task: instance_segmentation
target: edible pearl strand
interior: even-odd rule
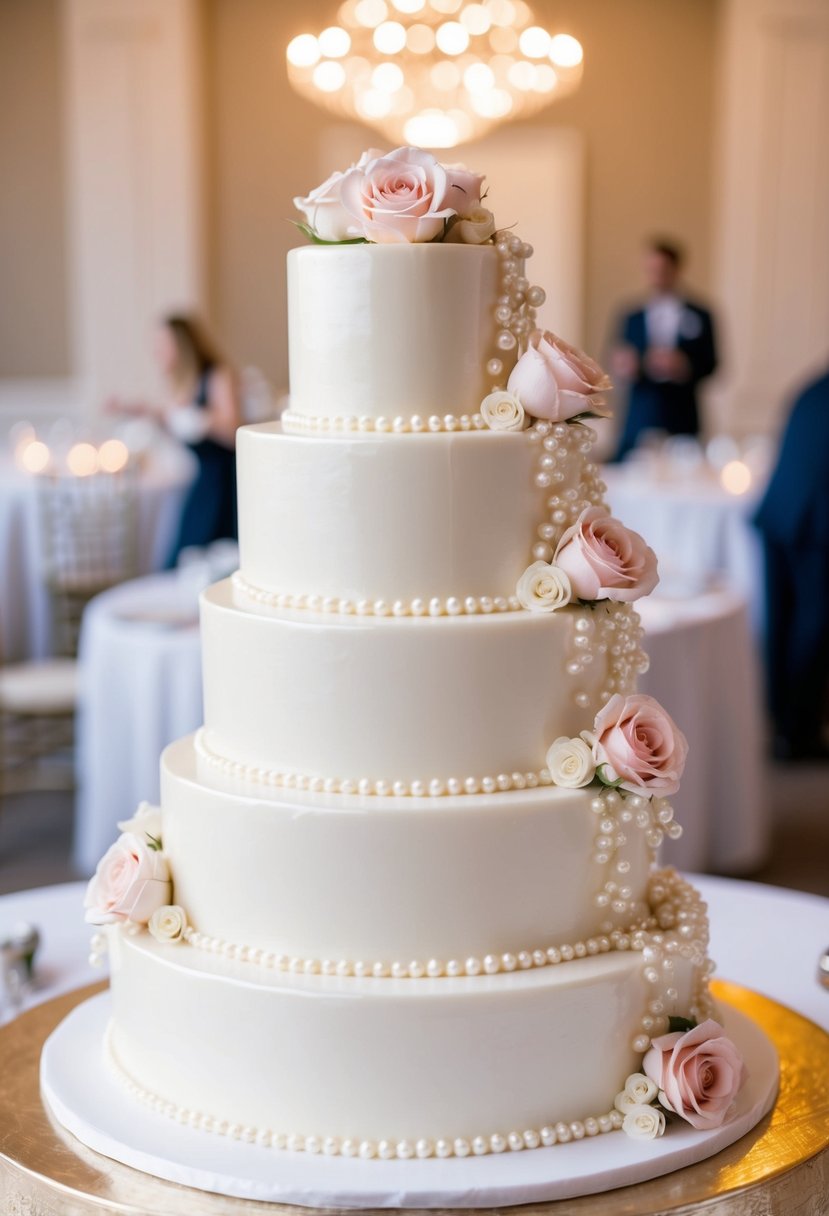
[[[489,794],[547,786],[552,784],[549,770],[544,768],[536,772],[518,772],[460,778],[456,777],[390,781],[386,779],[325,777],[283,772],[275,769],[248,764],[221,756],[210,748],[205,739],[205,731],[203,727],[195,733],[194,746],[199,759],[229,776],[275,787],[320,793],[388,797],[432,797]]]
[[[451,414],[423,416],[419,415],[387,417],[383,416],[319,416],[303,415],[287,409],[281,415],[283,430],[287,433],[340,433],[363,434],[371,433],[404,434],[423,434],[445,432],[463,432],[478,431],[484,433],[491,433],[480,413],[456,415]]]
[[[249,583],[238,570],[230,577],[235,590],[254,603],[273,609],[304,610],[345,615],[409,617],[475,615],[523,611],[517,596],[481,596],[419,597],[409,600],[353,599],[330,596],[296,594],[266,590]]]
[[[110,1025],[105,1036],[105,1057],[111,1070],[130,1095],[153,1110],[183,1125],[261,1147],[329,1156],[354,1157],[369,1160],[466,1157],[538,1149],[611,1132],[622,1127],[623,1115],[614,1108],[603,1115],[570,1122],[559,1122],[535,1129],[456,1138],[376,1139],[344,1138],[279,1132],[269,1129],[235,1123],[181,1106],[141,1086],[131,1077],[115,1053]]]

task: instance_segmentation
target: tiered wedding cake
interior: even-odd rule
[[[299,202],[316,243],[289,254],[291,403],[282,423],[244,427],[238,441],[241,570],[202,596],[205,727],[164,752],[161,812],[144,807],[101,864],[87,896],[90,921],[108,926],[114,1012],[105,1051],[134,1094],[182,1123],[281,1149],[383,1158],[467,1155],[545,1146],[620,1128],[645,1136],[662,1133],[665,1107],[703,1128],[721,1123],[740,1084],[740,1059],[709,1015],[706,915],[694,890],[672,872],[653,869],[659,842],[678,831],[665,796],[677,789],[686,742],[665,711],[633,688],[646,663],[632,601],[656,585],[656,560],[643,541],[608,515],[584,417],[600,413],[607,381],[595,363],[535,325],[543,293],[524,278],[530,247],[496,225],[480,202],[481,178],[409,148],[384,157],[373,153]],[[697,1072],[681,1077],[683,1051]]]

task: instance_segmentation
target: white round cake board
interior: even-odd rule
[[[748,1078],[738,1098],[735,1115],[724,1127],[705,1133],[673,1120],[662,1138],[652,1141],[633,1140],[619,1131],[548,1148],[468,1158],[384,1161],[319,1156],[264,1148],[193,1129],[146,1108],[127,1092],[105,1061],[102,1045],[110,1014],[110,996],[105,991],[76,1007],[48,1038],[41,1057],[41,1093],[58,1122],[88,1147],[121,1163],[181,1185],[233,1197],[318,1207],[365,1208],[461,1208],[512,1205],[571,1198],[598,1193],[645,1181],[710,1157],[749,1132],[773,1106],[778,1086],[778,1057],[768,1037],[747,1017],[725,1006],[720,1020],[745,1057]]]

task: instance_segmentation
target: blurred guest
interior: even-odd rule
[[[191,546],[205,546],[217,540],[237,537],[235,447],[236,431],[241,422],[241,405],[236,375],[198,320],[189,315],[169,315],[158,325],[154,342],[154,353],[168,389],[168,399],[164,404],[128,403],[112,398],[107,407],[120,412],[154,417],[194,453],[198,462],[198,473],[184,503],[176,539],[167,564],[174,567],[181,549]]]
[[[667,240],[651,240],[646,246],[643,265],[648,294],[645,303],[623,315],[619,321],[615,348],[611,356],[611,367],[617,379],[628,385],[627,411],[615,460],[620,460],[635,447],[642,432],[656,430],[672,435],[698,435],[701,430],[697,394],[698,383],[715,370],[717,363],[714,323],[710,310],[688,297],[681,281],[683,254],[678,244]]]
[[[829,479],[829,373],[806,386],[795,400],[784,434],[778,460],[765,496],[754,519],[763,537],[766,570],[767,652],[768,697],[775,731],[775,753],[783,759],[828,755],[822,733],[829,689]]]

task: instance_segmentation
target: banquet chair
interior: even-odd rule
[[[73,725],[77,699],[77,665],[73,659],[59,658],[3,665],[0,655],[0,805],[3,795],[37,789],[71,788],[73,784]]]

